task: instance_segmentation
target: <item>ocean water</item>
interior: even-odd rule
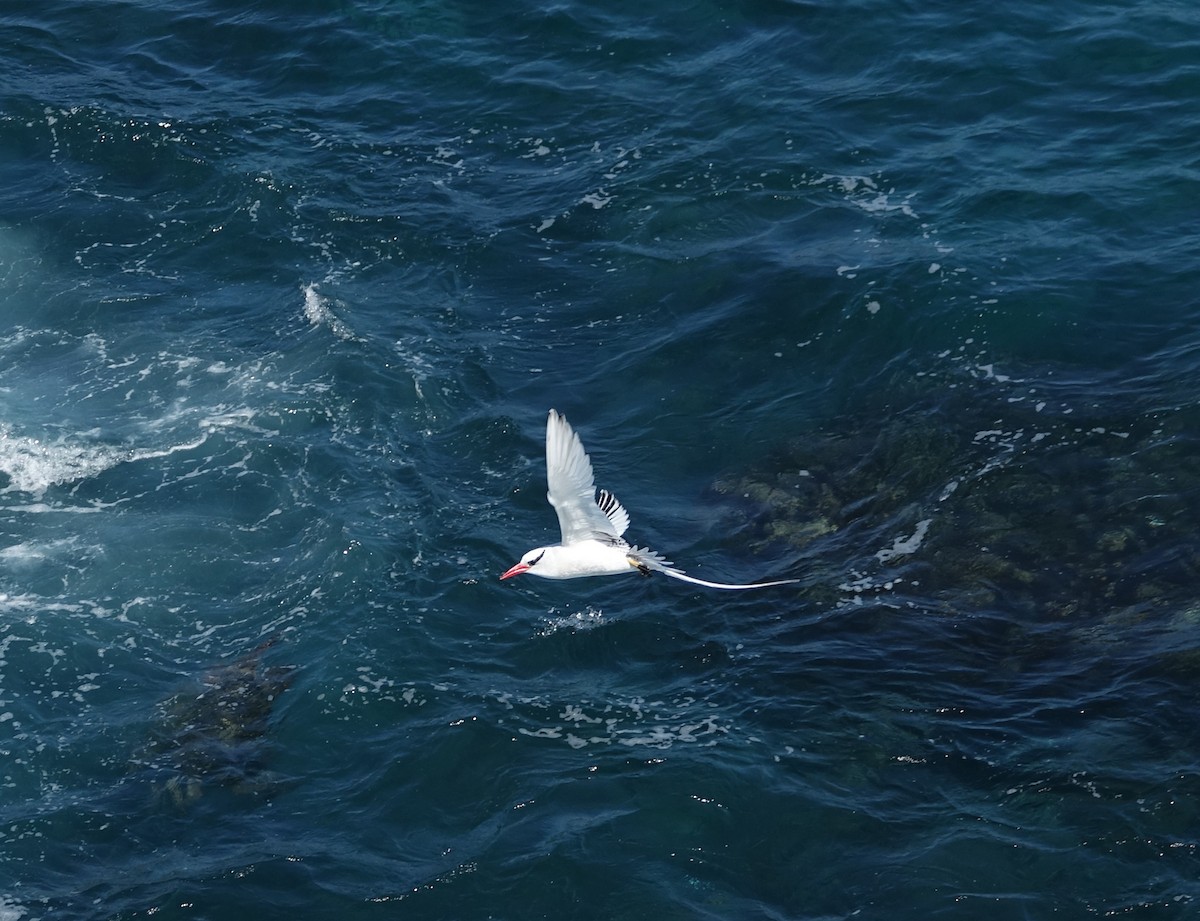
[[[1193,918],[1200,907],[1200,17],[1194,3],[669,2],[663,4],[393,0],[6,0],[0,22],[0,919],[895,919]],[[708,580],[800,579],[798,586],[726,594],[658,578],[497,581],[525,550],[557,538],[544,493],[543,425],[550,406],[565,412],[590,450],[599,481],[631,510],[631,537]]]

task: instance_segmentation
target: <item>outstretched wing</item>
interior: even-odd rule
[[[628,514],[614,496],[604,490],[597,501],[592,466],[579,438],[563,415],[551,409],[548,416],[546,442],[548,500],[558,515],[563,545],[598,537],[618,540],[629,525]]]

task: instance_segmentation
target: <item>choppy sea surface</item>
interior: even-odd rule
[[[896,919],[1196,918],[1200,899],[1200,8],[1189,2],[930,3],[325,0],[6,0],[0,27],[0,919]],[[795,586],[728,594],[657,578],[498,581],[526,549],[558,539],[545,491],[544,422],[550,406],[565,412],[590,450],[599,481],[631,510],[630,536],[707,580],[800,579]]]

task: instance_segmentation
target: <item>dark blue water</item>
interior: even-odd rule
[[[1200,15],[1191,3],[931,4],[791,2],[631,4],[165,0],[8,0],[0,25],[0,919],[751,918],[1190,919],[1200,898],[1200,403]],[[799,586],[728,595],[659,578],[497,581],[499,573],[557,531],[544,495],[543,424],[550,406],[565,411],[633,520],[629,536],[708,580],[801,579]]]

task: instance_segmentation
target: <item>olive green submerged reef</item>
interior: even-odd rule
[[[1193,598],[1200,579],[1200,556],[1192,539],[1200,516],[1200,455],[1191,419],[1180,414],[1126,421],[1120,428],[1033,416],[1005,429],[956,425],[949,407],[914,408],[881,424],[850,421],[843,431],[792,440],[752,470],[718,479],[713,490],[732,501],[734,522],[755,553],[784,544],[800,551],[803,563],[821,574],[811,578],[813,596],[833,598],[836,588],[908,588],[957,612],[1003,603],[1048,619],[1082,614],[1121,620],[1153,615],[1196,620],[1200,611]],[[839,579],[835,563],[858,551],[854,569]]]
[[[267,771],[271,746],[267,737],[277,703],[295,678],[295,667],[263,664],[262,656],[276,641],[270,640],[234,661],[215,666],[160,705],[150,743],[136,761],[144,768],[150,769],[158,801],[181,808],[204,793],[206,787],[219,786],[240,794],[265,795],[272,792],[279,781]]]

